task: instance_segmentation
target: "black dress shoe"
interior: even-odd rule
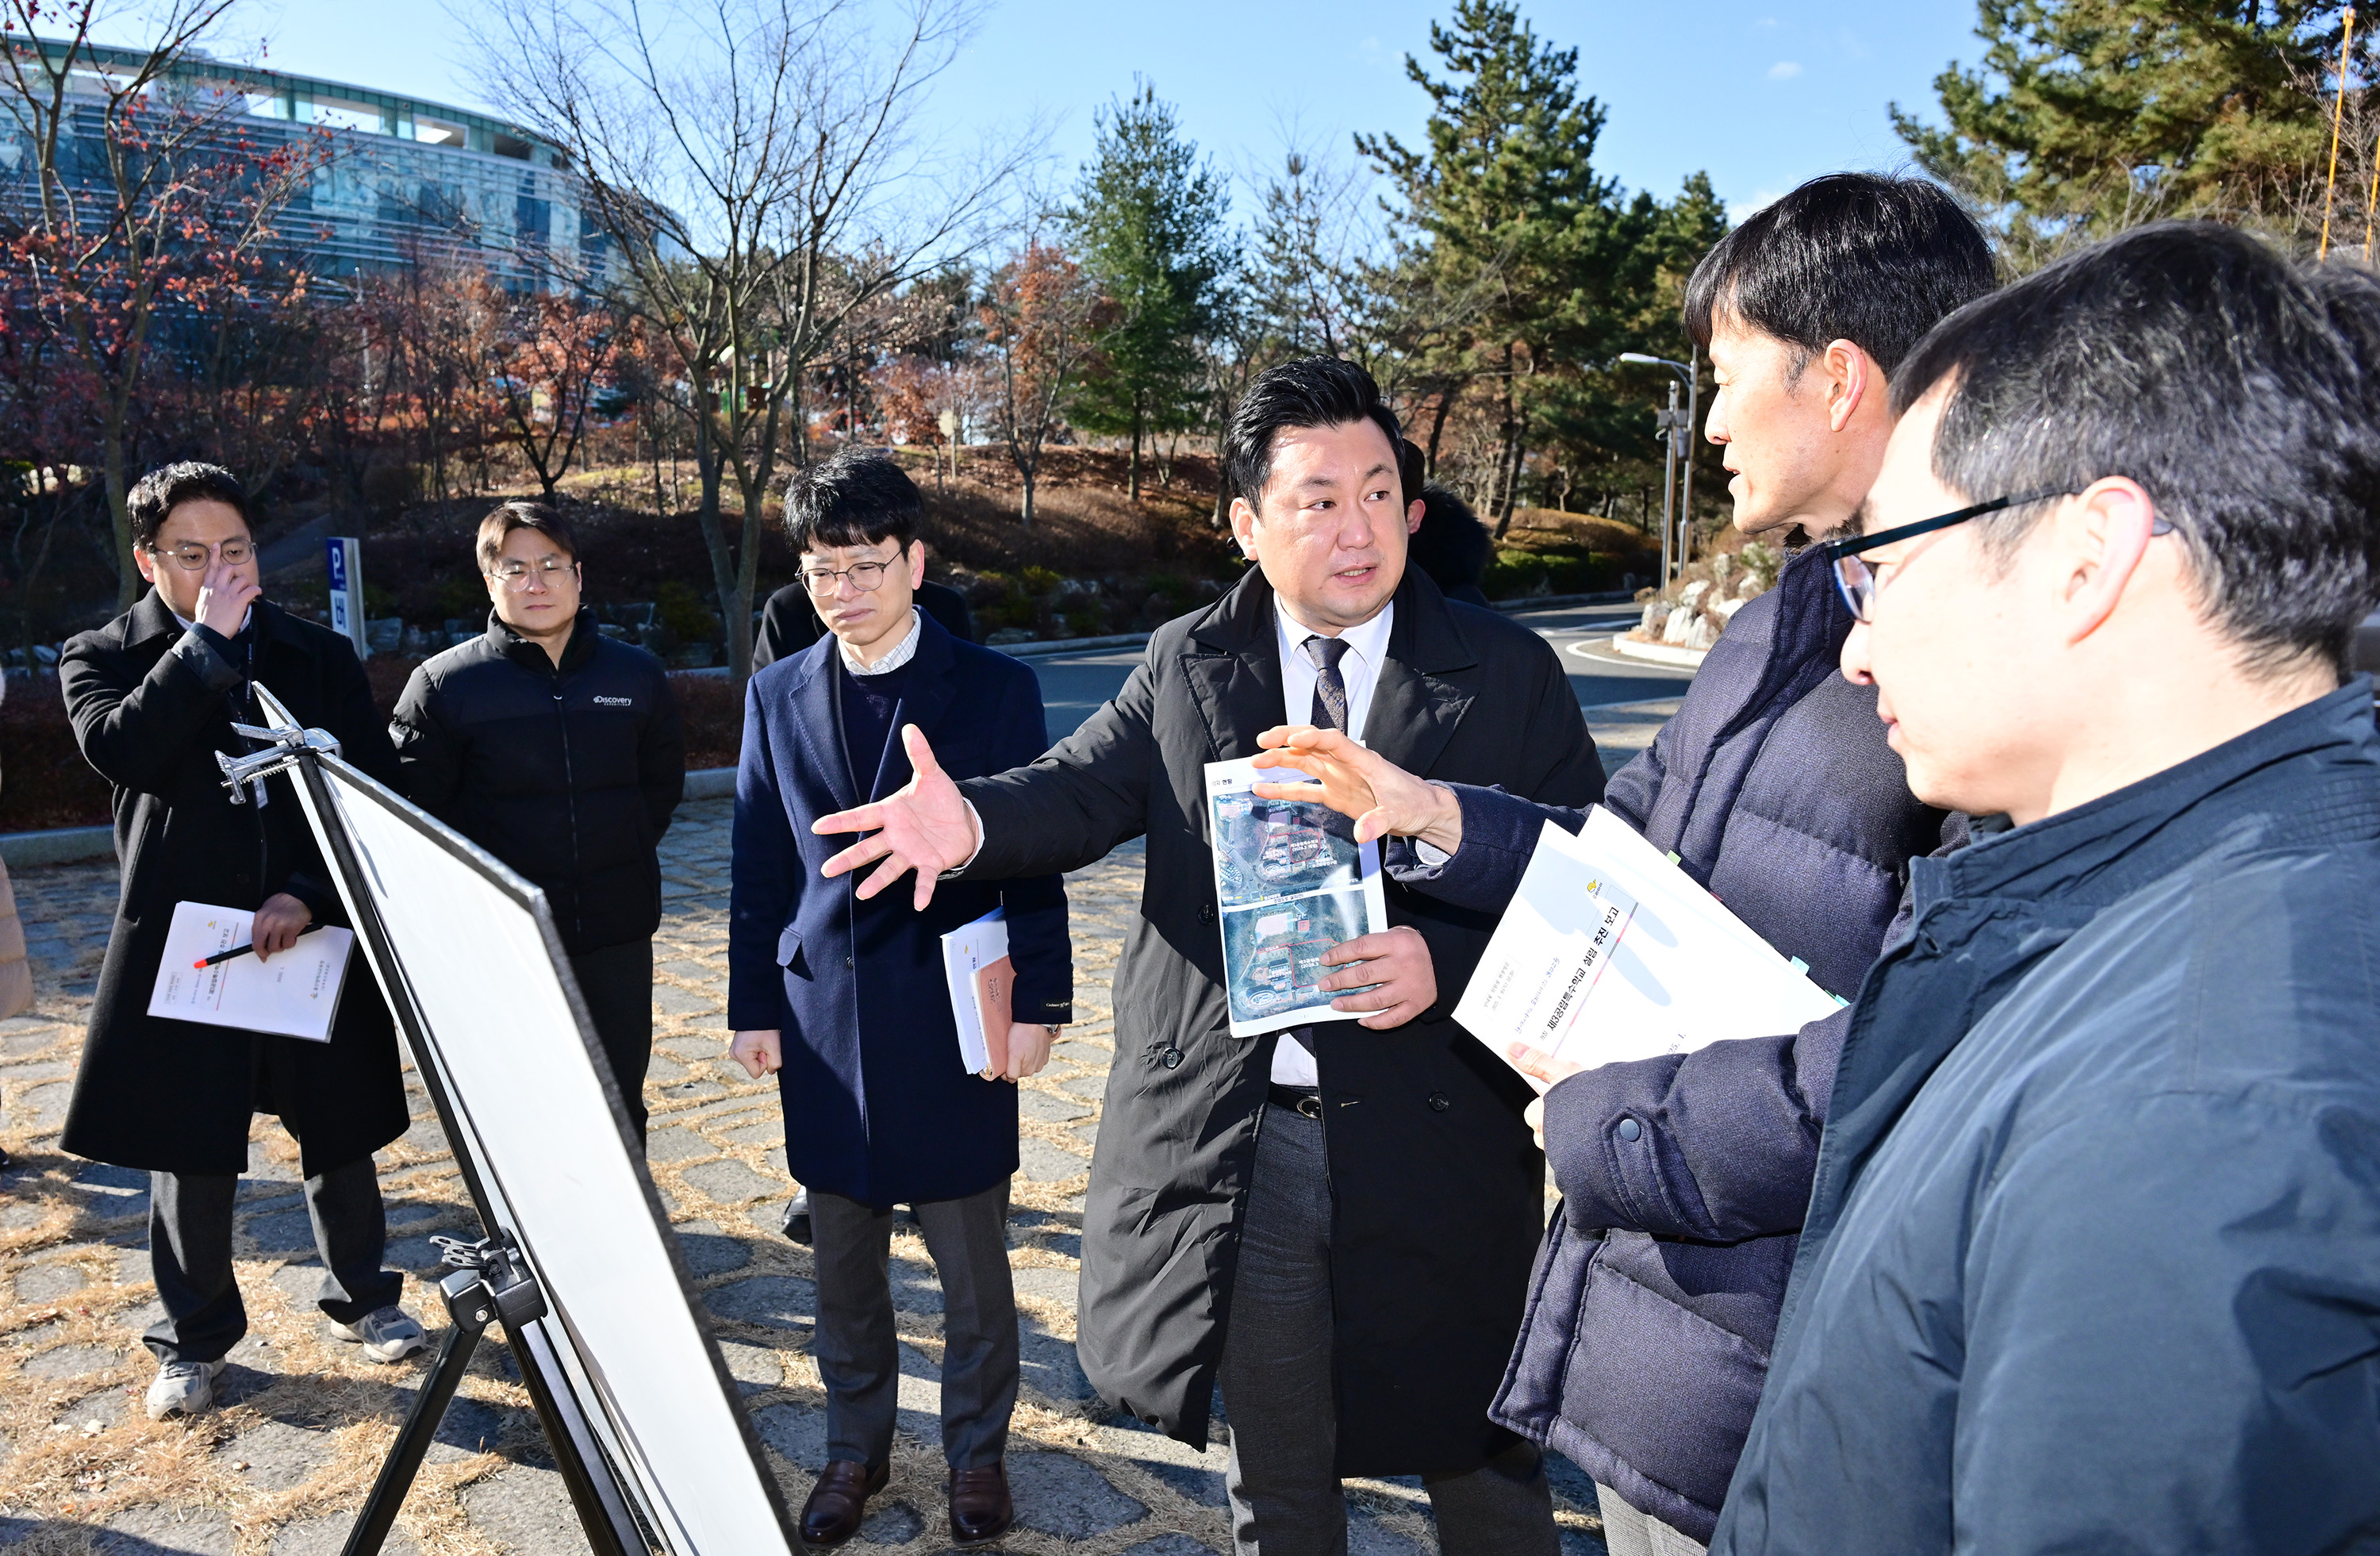
[[[952,1471],[949,1497],[950,1524],[953,1539],[962,1547],[979,1545],[998,1538],[1012,1527],[1015,1516],[1002,1463],[984,1467]]]
[[[857,1531],[863,1519],[868,1498],[883,1489],[889,1478],[889,1464],[872,1468],[856,1462],[837,1461],[830,1463],[818,1479],[805,1505],[800,1522],[800,1536],[806,1546],[831,1547],[845,1542]]]
[[[811,1246],[814,1242],[808,1190],[805,1187],[798,1189],[795,1197],[787,1203],[783,1216],[782,1230],[790,1240],[801,1246]]]

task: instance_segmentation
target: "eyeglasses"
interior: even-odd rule
[[[250,541],[228,541],[212,548],[195,543],[188,543],[168,548],[148,547],[152,556],[170,558],[180,568],[189,571],[202,571],[209,566],[211,558],[218,557],[226,565],[237,566],[246,565],[254,556],[254,546]]]
[[[1860,553],[1950,527],[1993,513],[2079,494],[2070,489],[2005,496],[1931,518],[1874,533],[1825,542],[1818,549],[1855,621],[1867,624],[1878,584],[1877,573]],[[2160,515],[2153,521],[2152,535],[2171,533],[2174,525]]]
[[[488,574],[509,587],[518,587],[534,572],[540,577],[549,578],[575,568],[575,561],[549,556],[533,565],[515,559],[502,560]]]
[[[833,593],[838,579],[847,577],[856,590],[864,593],[872,591],[880,585],[892,563],[881,561],[862,561],[844,569],[805,568],[801,575],[807,589],[813,595],[828,595]]]

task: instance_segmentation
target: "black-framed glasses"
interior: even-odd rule
[[[2004,496],[1930,518],[1873,533],[1824,542],[1818,547],[1844,601],[1856,622],[1868,623],[1877,582],[1876,574],[1860,553],[1957,525],[1991,513],[2079,494],[2076,490],[2059,490]],[[2153,522],[2153,535],[2171,533],[2173,524],[2159,515]]]
[[[839,578],[848,577],[856,592],[865,593],[874,590],[882,581],[886,572],[892,563],[884,561],[862,561],[844,569],[805,568],[801,576],[809,593],[819,596],[832,594]]]

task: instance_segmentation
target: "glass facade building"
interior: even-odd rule
[[[274,223],[285,253],[324,282],[404,270],[429,258],[480,265],[514,289],[601,289],[616,261],[603,230],[584,203],[585,186],[563,152],[519,127],[478,113],[349,84],[192,56],[178,64],[158,89],[181,111],[208,115],[212,137],[266,149],[310,139],[318,166]],[[69,122],[74,139],[95,143],[103,140],[102,105],[91,76],[101,70],[130,72],[146,59],[140,53],[84,44],[72,64],[85,82]],[[6,147],[0,162],[30,173],[30,147]],[[52,44],[52,60],[65,56],[65,44]]]

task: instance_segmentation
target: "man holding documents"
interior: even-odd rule
[[[1038,679],[1023,662],[955,639],[912,601],[924,562],[922,500],[908,477],[882,455],[845,451],[797,472],[785,497],[788,532],[831,636],[757,674],[748,685],[734,834],[729,1012],[735,1055],[753,1076],[779,1073],[790,1172],[809,1192],[819,1302],[816,1355],[828,1399],[828,1463],[801,1513],[802,1538],[817,1547],[848,1540],[888,1476],[901,1367],[887,1268],[893,1205],[910,1205],[941,1281],[945,1326],[941,1396],[953,1538],[968,1545],[997,1538],[1014,1519],[1002,1455],[1019,1380],[1019,1342],[1005,1232],[1009,1181],[1019,1163],[1016,1079],[1044,1066],[1057,1027],[1071,1018],[1072,965],[1062,880],[1047,870],[955,885],[924,908],[894,896],[858,901],[848,884],[820,875],[833,845],[812,830],[814,819],[897,789],[912,776],[899,727],[926,730],[952,772],[991,772],[1028,759],[1047,743]],[[1007,1029],[990,1032],[1005,1059],[996,1072],[963,1055],[942,939],[1001,909],[1014,974]]]
[[[247,1330],[232,1262],[233,1210],[240,1174],[249,1168],[250,1114],[274,1112],[299,1144],[305,1193],[323,1267],[316,1300],[335,1335],[390,1363],[422,1348],[422,1329],[397,1307],[403,1277],[381,1267],[385,1225],[370,1154],[408,1126],[391,1019],[371,977],[348,967],[323,1041],[152,1014],[173,982],[198,974],[188,964],[160,967],[176,918],[210,918],[204,906],[250,917],[255,952],[271,961],[315,954],[326,937],[299,934],[341,910],[287,778],[261,782],[237,802],[224,786],[215,754],[250,749],[231,724],[263,723],[255,689],[268,689],[303,724],[328,730],[355,767],[394,784],[395,761],[360,665],[346,639],[262,600],[244,490],[227,470],[182,463],[143,476],[128,496],[137,564],[154,588],[121,617],[65,645],[60,668],[66,703],[84,756],[112,784],[123,890],[98,985],[62,1144],[73,1153],[152,1173],[151,1261],[164,1316],[144,1336],[162,1367],[146,1400],[152,1417],[211,1409],[224,1356]]]
[[[1275,876],[1313,877],[1342,901],[1258,909],[1261,960],[1235,959],[1219,893],[1209,765],[1254,756],[1258,734],[1293,713],[1350,731],[1415,771],[1574,807],[1601,793],[1602,770],[1559,660],[1537,636],[1484,609],[1450,603],[1405,555],[1421,507],[1402,490],[1399,426],[1366,373],[1337,359],[1308,358],[1261,373],[1244,394],[1223,443],[1234,535],[1255,565],[1222,601],[1160,629],[1122,693],[1032,766],[954,786],[919,731],[907,735],[917,779],[883,801],[820,819],[820,833],[875,832],[828,865],[836,875],[883,860],[859,889],[933,900],[977,879],[1087,866],[1135,835],[1148,839],[1144,906],[1116,974],[1116,1046],[1085,1218],[1078,1345],[1087,1376],[1111,1402],[1203,1448],[1218,1376],[1231,1423],[1230,1498],[1242,1556],[1323,1556],[1346,1547],[1342,1476],[1419,1474],[1432,1500],[1440,1550],[1457,1556],[1550,1556],[1558,1542],[1538,1449],[1486,1418],[1514,1334],[1542,1219],[1543,1165],[1522,1116],[1529,1088],[1446,1017],[1494,920],[1390,889],[1384,930],[1332,944],[1359,916],[1343,851],[1293,818],[1244,811],[1231,823],[1269,830],[1232,861]],[[1250,1028],[1228,990],[1336,999],[1287,1030]]]
[[[1678,1556],[1709,1538],[1759,1395],[1849,1015],[1743,1028],[1737,999],[1758,980],[1725,973],[1713,948],[1706,978],[1680,977],[1666,1047],[1608,1013],[1584,1018],[1560,1059],[1500,1052],[1554,1088],[1542,1103],[1545,1144],[1564,1200],[1538,1263],[1528,1326],[1496,1404],[1496,1418],[1561,1451],[1595,1477],[1614,1556]],[[1908,863],[1963,836],[1963,821],[1913,798],[1875,713],[1876,690],[1845,680],[1836,660],[1852,623],[1820,557],[1800,552],[1771,590],[1739,611],[1651,748],[1614,776],[1602,803],[1722,919],[1755,939],[1756,956],[1806,966],[1805,997],[1854,996],[1900,904]],[[1738,529],[1776,543],[1843,527],[1875,478],[1890,430],[1886,380],[1933,322],[1991,287],[1993,261],[1982,232],[1937,185],[1855,173],[1814,180],[1747,219],[1702,261],[1687,288],[1687,326],[1710,353],[1720,385],[1706,431],[1726,451]],[[1538,847],[1549,811],[1510,794],[1425,784],[1329,734],[1292,734],[1284,759],[1340,786],[1333,802],[1453,856],[1435,865],[1392,848],[1390,869],[1411,888],[1483,914],[1504,914]]]

